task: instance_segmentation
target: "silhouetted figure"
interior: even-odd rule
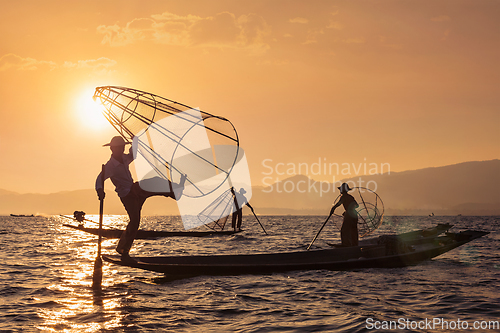
[[[182,196],[182,192],[186,176],[182,175],[180,183],[173,186],[170,182],[170,192],[150,192],[142,190],[138,182],[134,182],[128,166],[133,160],[132,148],[131,147],[128,154],[124,154],[125,146],[127,144],[121,136],[116,136],[108,143],[103,146],[109,146],[112,152],[111,156],[105,167],[105,179],[110,178],[120,199],[126,210],[130,220],[117,245],[116,251],[121,254],[122,261],[135,261],[128,255],[131,248],[139,227],[141,216],[141,210],[146,198],[157,195],[176,199],[175,190],[177,195],[177,200]],[[102,187],[101,173],[97,176],[95,188],[100,200],[104,199],[105,193]]]
[[[242,187],[239,192],[235,192],[233,187],[231,187],[231,192],[233,195],[235,210],[232,215],[232,227],[236,232],[236,229],[241,230],[242,216],[242,209],[245,204],[250,208],[252,209],[251,205],[248,202],[244,194],[246,194],[246,190]]]
[[[357,226],[358,220],[357,212],[356,210],[359,206],[353,196],[347,193],[351,189],[347,183],[343,183],[338,189],[340,190],[341,194],[339,201],[332,207],[330,214],[333,215],[335,209],[342,204],[345,210],[343,214],[343,223],[341,229],[341,239],[342,245],[347,247],[352,246],[358,246],[358,230]]]
[[[86,213],[82,211],[74,211],[74,219],[79,222],[79,226],[83,227],[83,222],[85,219],[85,215]]]

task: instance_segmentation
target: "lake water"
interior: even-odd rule
[[[374,328],[395,322],[406,325],[399,331],[418,332],[470,331],[475,322],[483,326],[482,332],[487,332],[487,322],[500,321],[500,217],[386,217],[383,225],[374,235],[392,232],[404,232],[448,222],[454,225],[451,231],[470,229],[490,231],[488,235],[417,266],[392,269],[366,269],[341,272],[321,270],[311,271],[295,271],[269,275],[201,276],[175,280],[163,278],[161,274],[104,263],[103,296],[94,295],[91,284],[98,237],[62,226],[71,221],[57,216],[16,218],[3,216],[0,220],[0,332],[165,332],[348,332],[378,331]],[[135,240],[132,256],[279,252],[305,249],[324,222],[325,216],[260,216],[261,222],[270,236],[265,235],[253,216],[245,216],[243,223],[244,232],[233,236],[198,238],[162,238],[151,240]],[[141,228],[161,230],[183,230],[178,217],[143,217]],[[334,223],[329,223],[314,244],[314,248],[327,248],[326,242],[339,242],[339,233]],[[125,227],[125,216],[105,216],[104,226]],[[103,253],[113,253],[117,240],[103,240]],[[441,326],[424,326],[426,321],[441,320]],[[468,323],[468,330],[459,330],[464,324]],[[96,221],[97,216],[86,216]],[[445,320],[449,328],[443,327]]]

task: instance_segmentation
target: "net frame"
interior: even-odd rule
[[[358,202],[358,207],[356,210],[358,218],[358,234],[360,238],[368,236],[380,227],[383,222],[384,210],[385,212],[384,204],[380,196],[374,191],[364,187],[354,187],[351,191],[356,189],[362,203]],[[375,197],[375,204],[365,199],[365,196],[362,195],[362,191],[366,191]],[[335,222],[336,227],[340,230],[343,222]],[[334,202],[337,203],[341,196],[339,193]],[[335,213],[334,216],[342,218],[343,216]]]
[[[234,204],[234,196],[229,188],[222,193],[219,197],[202,211],[198,216],[199,221],[208,228],[215,231],[223,231],[225,227],[228,217],[233,213],[231,209]],[[219,212],[214,215],[215,211]],[[222,206],[222,209],[218,208]]]
[[[215,168],[216,173],[225,173],[224,179],[208,193],[204,192],[197,187],[195,182],[188,176],[186,181],[199,191],[199,197],[208,194],[218,189],[229,176],[238,158],[236,153],[229,168],[225,169],[218,166],[215,156],[213,162],[208,160],[182,143],[189,131],[197,126],[202,126],[213,135],[223,137],[239,149],[239,139],[238,134],[234,126],[228,119],[199,110],[201,120],[197,117],[191,117],[183,111],[195,109],[187,105],[150,93],[136,89],[119,86],[102,86],[96,88],[93,98],[101,103],[104,107],[103,114],[108,121],[126,141],[132,141],[135,135],[143,130],[147,130],[152,124],[161,119],[170,116],[175,116],[191,123],[191,127],[181,136],[164,127],[160,127],[167,139],[178,143],[170,160],[167,160],[149,148],[149,153],[166,167],[167,175],[150,162],[150,166],[165,179],[172,181],[174,171],[181,173],[173,161],[176,151],[181,147]],[[212,120],[218,120],[225,124],[231,133],[224,133],[206,123]],[[144,115],[139,112],[143,107],[151,113]],[[147,145],[141,143],[143,149],[148,149]]]

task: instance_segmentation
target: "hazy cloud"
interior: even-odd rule
[[[392,42],[388,37],[384,35],[380,35],[379,38],[379,42],[386,47],[391,48],[397,50],[402,49],[404,45],[400,43],[399,44],[397,43]]]
[[[161,14],[155,14],[151,15],[152,18],[159,21],[170,21],[189,22],[193,23],[197,21],[201,20],[204,18],[198,16],[189,14],[186,16],[182,16],[167,12],[165,12]]]
[[[211,17],[197,21],[190,26],[189,31],[190,40],[193,45],[216,46],[226,46],[238,44],[238,38],[241,32],[242,28],[238,23],[234,15],[227,12],[223,12]]]
[[[318,38],[319,36],[324,34],[324,30],[322,29],[312,29],[308,31],[306,41],[301,44],[303,44],[307,45],[308,44],[313,44],[318,42]]]
[[[352,44],[360,44],[365,43],[365,39],[361,37],[362,38],[351,38],[343,39],[342,41],[343,43]]]
[[[63,63],[63,67],[73,69],[89,69],[95,72],[103,74],[110,72],[110,68],[116,65],[117,61],[102,57],[101,58],[88,60],[80,60],[75,63],[67,61]]]
[[[150,41],[161,44],[194,47],[200,46],[207,47],[248,49],[255,53],[263,52],[270,47],[266,42],[265,37],[270,34],[271,29],[262,17],[254,14],[242,15],[238,17],[231,13],[224,12],[208,17],[201,17],[193,15],[182,16],[166,12],[161,14],[153,15],[149,18],[140,18],[132,20],[122,27],[118,25],[108,26],[98,26],[97,31],[104,35],[102,43],[112,46],[123,46],[142,41]]]
[[[344,28],[344,25],[339,22],[335,21],[330,21],[328,26],[326,28],[330,29],[341,30]]]
[[[11,53],[0,57],[0,71],[4,71],[9,69],[20,70],[36,70],[42,68],[48,68],[52,70],[57,67],[56,63],[51,61],[44,61],[31,58],[28,57],[24,58],[20,56]]]
[[[46,69],[53,70],[57,68],[76,69],[89,69],[95,72],[108,72],[109,68],[116,65],[116,61],[102,57],[97,59],[85,60],[80,60],[75,63],[67,61],[62,64],[64,65],[59,65],[55,62],[51,61],[42,61],[27,57],[25,58],[11,53],[0,57],[0,71],[5,71],[10,69],[17,70],[31,70]]]
[[[289,19],[289,22],[292,23],[306,24],[310,21],[308,19],[300,17],[296,17],[292,19]]]
[[[99,26],[97,29],[98,33],[105,34],[101,44],[109,44],[113,46],[122,46],[134,43],[138,41],[150,40],[155,38],[158,39],[158,33],[165,29],[163,24],[157,24],[155,20],[147,18],[139,18],[128,22],[123,28],[116,24],[111,26]],[[181,23],[180,29],[183,28]]]

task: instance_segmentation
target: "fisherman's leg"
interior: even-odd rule
[[[237,214],[237,229],[240,230],[241,230],[242,218],[242,209],[238,209]]]
[[[341,232],[342,245],[345,246],[357,246],[357,220],[358,219],[354,220],[351,218],[344,216],[344,220],[342,225]]]
[[[233,230],[236,230],[237,214],[237,212],[236,211],[232,213],[232,222],[231,227],[232,225]]]
[[[146,191],[141,188],[137,182],[133,185],[135,192],[142,198],[146,199],[153,196],[162,196],[171,198],[175,200],[179,200],[183,194],[184,186],[186,179],[186,175],[181,175],[180,182],[177,184],[169,182],[169,187],[170,191],[166,192],[162,191],[163,192],[154,192]],[[167,181],[162,179],[161,181],[163,182]]]
[[[349,234],[348,227],[346,222],[344,219],[344,221],[341,228],[341,242],[342,246],[349,246],[350,241],[348,236]]]
[[[351,232],[351,242],[352,246],[358,246],[359,242],[359,236],[358,232],[357,223],[358,221],[356,220],[353,224]]]
[[[163,196],[167,195],[167,196],[171,193],[169,192],[155,192],[147,191],[141,188],[139,184],[139,182],[135,182],[132,186],[131,190],[135,195],[138,198],[143,202],[148,198],[154,196]]]
[[[352,235],[353,231],[352,227],[350,226],[346,226],[343,237],[342,242],[343,246],[352,247],[350,246],[355,246]]]
[[[140,222],[140,213],[134,213],[129,214],[130,221],[126,229],[123,233],[121,237],[117,247],[117,251],[123,255],[128,254],[131,248],[136,237]]]
[[[136,196],[131,193],[124,198],[120,198],[129,216],[129,222],[126,229],[122,234],[117,246],[116,251],[121,254],[128,254],[131,248],[139,227],[140,221],[140,215],[142,204],[140,200]]]

